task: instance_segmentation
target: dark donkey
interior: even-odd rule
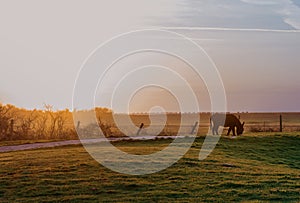
[[[229,129],[227,135],[229,135],[232,130],[234,136],[235,136],[237,132],[237,135],[241,135],[242,134],[244,130],[244,126],[245,122],[241,123],[240,121],[235,115],[231,114],[226,114],[226,116],[225,118],[225,114],[215,114],[211,116],[210,120],[210,124],[212,131],[213,135],[218,134],[218,129],[220,126],[229,127]],[[235,130],[236,128],[236,132]]]

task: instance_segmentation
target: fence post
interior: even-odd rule
[[[196,122],[195,123],[192,129],[191,134],[194,134],[194,132],[196,128],[198,125],[198,121]]]
[[[80,121],[77,122],[76,130],[78,131],[80,127]]]
[[[283,132],[282,119],[282,115],[280,115],[280,132]]]
[[[141,123],[141,124],[136,134],[137,136],[141,133],[140,132],[142,129],[144,125],[144,123]]]

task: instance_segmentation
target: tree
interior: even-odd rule
[[[32,139],[35,133],[34,134],[35,123],[34,121],[36,120],[38,116],[37,116],[35,111],[32,111],[25,114],[24,117],[18,118],[22,121],[20,121],[19,132],[21,138],[25,138]]]
[[[11,121],[14,117],[14,112],[13,110],[15,107],[11,105],[4,105],[0,104],[0,138],[1,140],[5,139],[9,139],[8,136],[8,131],[10,124]]]
[[[58,137],[62,138],[66,138],[66,132],[67,134],[65,127],[67,119],[67,118],[69,111],[67,110],[63,111],[59,111],[56,113],[57,123],[57,131],[56,133]]]

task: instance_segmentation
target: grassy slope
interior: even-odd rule
[[[249,201],[253,200],[268,201],[300,201],[300,136],[292,135],[286,136],[270,135],[268,136],[247,136],[236,139],[222,138],[214,152],[206,160],[201,162],[197,158],[203,139],[199,137],[184,158],[170,168],[155,174],[142,176],[130,176],[115,173],[103,167],[93,160],[81,146],[74,146],[5,153],[0,153],[0,202],[13,201],[27,202],[68,201],[80,202],[89,200],[98,201],[115,201],[124,202],[132,200],[147,202],[158,201],[164,202],[168,200],[178,202],[187,201]],[[168,140],[157,140],[159,141],[119,142],[115,144],[120,148],[131,153],[148,153],[160,147],[166,146],[169,142]]]

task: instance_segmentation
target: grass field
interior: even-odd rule
[[[211,202],[248,201],[252,202],[261,201],[300,202],[300,136],[294,133],[280,135],[270,133],[268,134],[250,134],[234,139],[223,137],[212,154],[204,161],[198,161],[198,155],[203,141],[202,137],[197,138],[193,146],[181,160],[166,170],[151,175],[137,176],[132,176],[120,174],[110,171],[92,159],[82,146],[73,146],[2,153],[0,155],[0,202],[53,202],[57,201],[68,202],[100,201],[107,202],[128,202],[132,201],[145,202],[164,202],[168,201],[179,202]],[[116,146],[125,151],[135,154],[146,154],[167,146],[170,140],[156,140],[154,141],[124,141],[115,143]]]

